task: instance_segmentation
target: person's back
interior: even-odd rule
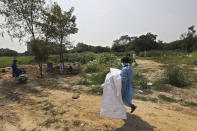
[[[16,61],[15,59],[12,65],[12,69],[13,77],[18,77],[20,72],[18,68],[17,67]]]
[[[122,97],[123,101],[126,106],[131,107],[131,112],[133,112],[136,108],[136,106],[132,104],[132,99],[134,98],[134,94],[132,84],[131,82],[133,78],[134,74],[134,73],[132,69],[129,64],[129,58],[127,57],[125,57],[121,59],[122,65],[123,67],[121,73],[122,87],[121,91],[122,93]]]

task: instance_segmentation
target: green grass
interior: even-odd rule
[[[197,103],[193,102],[186,102],[185,101],[184,106],[197,107]]]
[[[83,78],[79,80],[75,83],[78,85],[86,85],[86,86],[90,85],[90,82],[86,79]]]
[[[161,80],[156,81],[153,85],[153,88],[152,89],[156,91],[165,92],[170,92],[173,88],[171,86],[164,84],[165,83]]]
[[[158,101],[158,99],[157,98],[153,98],[141,96],[136,96],[135,100],[136,99],[143,101],[150,101],[154,103],[157,103]]]
[[[89,90],[89,92],[96,94],[102,94],[103,92],[103,88],[99,86],[95,87],[94,87]]]
[[[47,119],[42,125],[46,127],[46,128],[50,128],[51,124],[56,123],[59,121],[56,119]]]
[[[174,64],[170,64],[170,66],[169,64],[165,70],[164,75],[164,81],[167,82],[167,83],[177,87],[182,87],[186,86],[190,84],[189,79],[189,74],[188,70],[184,69],[186,68],[180,67]]]
[[[34,57],[32,56],[18,56],[20,57],[16,57],[16,58],[18,62],[18,64],[29,64],[34,63]],[[11,66],[13,62],[14,58],[15,57],[0,57],[0,68],[7,67],[7,66]]]
[[[159,95],[158,97],[162,100],[168,102],[177,102],[177,100],[173,98],[165,96],[166,95]]]
[[[62,131],[70,131],[70,128],[68,127],[64,127]]]
[[[61,128],[61,126],[56,126],[55,129],[57,129]]]
[[[141,96],[136,96],[136,99],[143,101],[148,101],[147,97]]]
[[[168,64],[184,64],[193,65],[197,65],[197,51],[195,51],[189,55],[191,55],[192,56],[187,56],[187,54],[185,52],[181,51],[149,51],[151,52],[146,53],[150,55],[148,55],[148,59],[151,59],[161,63]],[[160,52],[162,53],[159,53]]]
[[[136,87],[138,87],[140,89],[147,89],[148,88],[147,84],[148,82],[147,78],[140,73],[138,72],[137,71],[134,75],[133,79],[132,83],[133,81],[133,86]]]

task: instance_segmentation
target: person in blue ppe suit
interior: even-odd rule
[[[18,77],[20,75],[21,71],[18,67],[17,69],[17,60],[14,60],[12,66],[12,71],[13,77]]]
[[[129,57],[123,57],[121,60],[122,69],[121,72],[122,88],[121,90],[123,103],[127,106],[130,107],[131,107],[131,113],[133,113],[135,111],[136,107],[133,103],[132,105],[132,99],[134,98],[134,94],[132,84],[131,82],[133,78],[134,74],[134,73],[129,63],[130,61]]]

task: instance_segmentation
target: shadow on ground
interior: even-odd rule
[[[123,120],[125,121],[125,124],[121,127],[117,129],[114,130],[116,131],[154,131],[154,128],[156,128],[145,121],[140,118],[140,117],[135,115],[127,114],[127,118],[128,116],[127,120]]]

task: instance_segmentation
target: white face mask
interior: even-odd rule
[[[124,67],[126,65],[123,63],[121,63],[122,67]]]

